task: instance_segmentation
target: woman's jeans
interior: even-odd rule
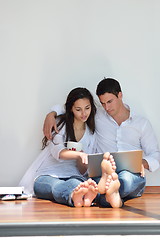
[[[65,205],[74,206],[74,205],[71,199],[71,194],[73,191],[80,183],[85,181],[86,179],[82,177],[78,176],[73,176],[69,178],[57,178],[47,175],[41,175],[35,180],[34,185],[34,191],[37,198],[39,198],[49,200],[54,200],[58,203],[65,204]]]
[[[120,186],[119,191],[122,201],[123,202],[124,202],[130,199],[136,198],[142,196],[143,193],[145,188],[146,183],[146,179],[145,178],[140,176],[140,174],[131,173],[131,172],[124,170],[118,173],[118,178],[120,182]],[[101,195],[99,194],[97,198],[97,202],[102,206],[105,207],[109,207],[110,205],[107,201],[106,203],[105,194]],[[99,182],[100,178],[93,178],[97,183]]]

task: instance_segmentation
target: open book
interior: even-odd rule
[[[141,150],[135,150],[131,151],[127,151],[115,152],[110,153],[113,157],[115,161],[116,165],[116,171],[117,173],[123,170],[127,170],[134,173],[139,173],[141,172],[142,164],[142,155],[143,151]],[[103,153],[98,153],[94,154],[89,154],[88,157],[88,171],[89,177],[97,177],[101,176],[101,162],[103,159]]]

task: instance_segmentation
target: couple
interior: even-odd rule
[[[39,156],[32,165],[23,178],[20,184],[33,191],[35,195],[39,198],[54,200],[59,203],[77,207],[84,206],[90,206],[94,201],[104,207],[112,206],[113,207],[121,207],[124,201],[141,196],[145,187],[145,183],[144,168],[154,172],[159,166],[160,153],[157,142],[150,124],[146,119],[131,112],[128,106],[123,103],[122,98],[122,92],[119,83],[114,79],[104,79],[98,84],[96,93],[103,107],[96,110],[92,96],[88,90],[84,88],[77,88],[72,90],[68,96],[66,101],[64,113],[59,114],[57,109],[54,109],[58,114],[55,122],[54,113],[48,114],[45,121],[44,128],[45,137],[43,143],[43,150]],[[94,179],[87,179],[85,173],[87,169],[87,154],[97,152],[111,152],[125,150],[136,150],[141,148],[144,152],[142,170],[141,174],[136,174],[126,171],[121,171],[117,176],[115,163],[112,157],[109,153],[104,154],[104,159],[102,162],[102,177]],[[64,146],[64,142],[69,140],[80,141],[84,147],[83,152],[68,151]],[[54,126],[55,131],[50,130]]]

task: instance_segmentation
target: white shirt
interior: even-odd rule
[[[53,143],[51,140],[49,143],[45,148],[39,155],[26,172],[19,184],[19,185],[24,187],[25,192],[29,194],[33,194],[33,186],[35,178],[36,178],[41,175],[48,175],[59,178],[67,178],[73,176],[82,176],[78,170],[76,166],[76,160],[65,160],[59,159],[59,154],[64,148],[65,150],[64,142],[65,144],[65,126],[59,131],[60,132],[54,136]],[[86,153],[95,153],[96,142],[95,141],[95,134],[92,134],[87,126],[86,125],[86,130],[83,136],[79,142],[81,142],[83,147],[83,151]]]
[[[148,162],[150,171],[154,171],[159,168],[160,164],[160,152],[157,140],[150,123],[147,119],[141,116],[137,115],[130,110],[130,117],[119,126],[115,120],[109,115],[107,113],[102,107],[98,107],[95,120],[96,124],[97,153],[98,152],[104,153],[105,151],[112,152],[132,150],[139,150],[139,149],[143,150],[143,158]],[[51,109],[59,114],[62,113],[62,108],[60,105],[56,105]]]
[[[134,114],[130,109],[130,117],[119,126],[115,120],[109,115],[107,113],[103,108],[99,108],[96,115],[96,128],[97,148],[98,152],[103,152],[107,151],[112,152],[132,150],[139,150],[139,149],[143,150],[143,158],[148,162],[150,171],[154,171],[159,168],[160,153],[157,140],[154,133],[151,125],[149,121],[145,118],[141,116]]]

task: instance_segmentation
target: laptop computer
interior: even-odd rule
[[[131,151],[127,151],[115,152],[110,153],[113,157],[115,161],[116,165],[116,172],[118,173],[123,170],[127,170],[134,173],[139,173],[141,172],[142,160],[142,155],[143,151],[141,150],[135,150]],[[89,177],[96,177],[101,176],[102,172],[101,171],[101,162],[103,159],[103,153],[98,153],[94,154],[89,154],[88,157],[88,171]]]

